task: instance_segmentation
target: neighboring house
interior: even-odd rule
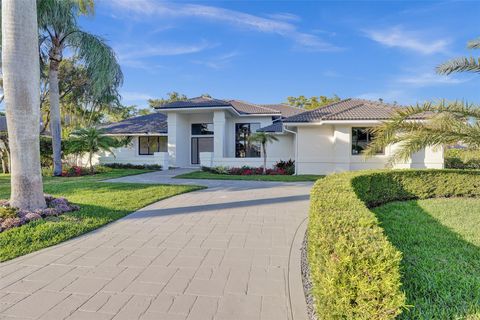
[[[174,102],[157,107],[159,112],[144,116],[140,116],[105,126],[106,135],[133,136],[132,143],[129,147],[117,149],[113,155],[101,155],[98,160],[102,163],[113,162],[139,164],[159,164],[164,167],[225,166],[231,167],[245,165],[259,167],[263,164],[260,145],[249,143],[248,136],[258,131],[268,132],[277,136],[278,140],[267,146],[269,167],[279,160],[295,159],[298,174],[324,174],[339,171],[386,167],[388,158],[396,146],[390,146],[372,158],[366,160],[361,153],[372,138],[366,129],[390,118],[398,107],[383,103],[357,99],[348,99],[310,111],[281,104],[259,105],[236,100],[222,100],[202,97]],[[412,156],[411,160],[406,163],[396,164],[395,168],[443,168],[443,150],[429,148]]]

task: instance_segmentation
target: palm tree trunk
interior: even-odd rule
[[[263,155],[264,164],[263,167],[263,175],[266,175],[266,165],[267,161],[266,144],[264,143],[262,143]]]
[[[59,88],[58,71],[59,63],[57,59],[58,55],[55,51],[58,51],[53,49],[54,53],[50,59],[49,74],[49,80],[50,114],[50,129],[52,137],[53,159],[53,176],[61,176],[62,172],[61,145],[61,120],[59,96]]]
[[[92,159],[93,153],[91,152],[89,152],[89,161],[90,171],[92,175],[94,172],[92,161]]]
[[[37,18],[36,0],[3,0],[1,12],[2,16],[2,66],[9,144],[11,155],[11,194],[10,203],[13,207],[32,210],[46,207],[43,189],[40,162],[39,135],[40,127],[40,75]]]

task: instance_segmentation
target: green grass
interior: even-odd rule
[[[89,176],[67,178],[63,177],[44,177],[44,192],[52,195],[65,197],[74,203],[80,205],[81,209],[58,217],[54,217],[39,221],[32,222],[21,227],[8,230],[0,234],[0,261],[4,261],[53,245],[95,229],[123,217],[132,212],[156,201],[169,197],[201,188],[196,186],[186,186],[116,183],[101,182],[101,180],[123,176],[148,172],[148,170],[125,169],[114,169],[110,172]],[[0,175],[0,198],[8,198],[10,193],[9,175]]]
[[[480,199],[464,198],[445,199],[441,198],[415,201],[393,202],[374,209],[390,241],[403,253],[402,266],[402,277],[403,289],[406,293],[408,305],[413,307],[403,312],[399,319],[480,319]]]
[[[173,178],[184,179],[202,179],[225,180],[238,180],[261,181],[291,182],[314,181],[319,179],[325,177],[320,175],[237,175],[217,174],[208,172],[200,171],[193,172],[176,176]]]

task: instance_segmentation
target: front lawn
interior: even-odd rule
[[[239,175],[219,174],[201,171],[196,171],[194,172],[188,173],[176,176],[173,178],[184,179],[202,179],[225,180],[238,180],[261,181],[289,182],[315,181],[319,179],[325,177],[320,175]]]
[[[132,212],[156,201],[169,197],[201,188],[194,186],[157,185],[147,184],[115,183],[100,182],[103,180],[122,176],[143,173],[149,170],[127,169],[113,169],[110,172],[89,176],[67,178],[63,177],[44,177],[44,192],[56,196],[64,197],[81,207],[79,211],[68,213],[58,217],[53,217],[38,221],[32,222],[23,226],[0,233],[0,261],[4,261],[53,245],[95,229],[110,222],[117,220]],[[0,175],[0,199],[9,198],[10,188],[9,175]]]
[[[405,311],[400,315],[399,319],[480,319],[480,199],[462,198],[447,199],[443,198],[414,201],[395,202],[373,209],[379,218],[388,238],[403,254],[401,269],[403,288],[407,297],[407,305],[412,305],[411,309]]]

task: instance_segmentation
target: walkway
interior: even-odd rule
[[[0,264],[0,319],[88,319],[124,319],[128,320],[143,319],[202,319],[260,319],[292,319],[292,305],[302,312],[304,299],[297,267],[300,261],[295,258],[293,276],[289,269],[289,255],[298,253],[298,242],[292,251],[291,246],[297,229],[307,215],[310,183],[280,183],[194,180],[195,184],[205,184],[211,188],[178,196],[155,203],[103,228],[56,246]],[[158,172],[116,179],[120,181],[155,183],[193,183],[171,178],[171,174]]]

